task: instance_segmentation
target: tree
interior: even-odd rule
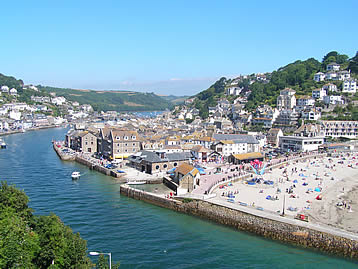
[[[352,57],[349,61],[348,69],[350,69],[352,73],[358,74],[358,50],[356,54],[353,58]]]
[[[1,212],[0,219],[0,268],[35,268],[35,266],[32,262],[40,248],[38,242],[38,235],[32,231],[28,224],[28,222],[18,215],[13,208],[7,208]]]
[[[336,58],[337,54],[338,56],[338,52],[336,51],[332,51],[330,52],[323,57],[322,62],[324,63],[328,61],[328,58],[333,57],[335,62]]]
[[[87,250],[86,241],[80,238],[79,234],[73,234],[72,230],[61,222],[60,218],[55,215],[35,217],[32,213],[32,209],[28,207],[28,198],[24,192],[17,189],[13,186],[9,186],[6,182],[1,182],[0,195],[0,268],[85,268],[91,268],[92,264],[90,260],[87,256]]]
[[[109,269],[109,263],[108,258],[110,257],[106,257],[102,254],[100,254],[98,260],[96,264],[96,269]],[[112,268],[110,269],[118,269],[120,265],[120,263],[117,263],[113,264],[113,262],[111,266]]]

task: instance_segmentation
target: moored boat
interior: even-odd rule
[[[3,150],[4,149],[6,148],[6,144],[3,140],[3,139],[0,138],[0,146]]]

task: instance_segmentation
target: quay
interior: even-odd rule
[[[108,176],[111,176],[116,178],[120,178],[124,176],[124,174],[122,173],[116,172],[115,170],[107,168],[103,166],[99,163],[96,163],[93,161],[88,157],[84,155],[78,154],[77,153],[72,151],[64,152],[63,149],[67,149],[68,148],[64,147],[62,143],[60,142],[53,141],[53,147],[55,151],[61,160],[66,161],[75,161],[84,165],[88,167],[92,170],[94,170],[104,174]]]
[[[119,173],[117,169],[106,168],[101,161],[90,156],[90,154],[85,154],[78,152],[76,152],[64,146],[64,141],[52,141],[53,148],[56,153],[61,160],[66,161],[75,161],[83,165],[87,166],[90,170],[94,170],[99,172],[105,175],[120,179],[126,178],[127,179],[137,179],[138,175],[137,176],[138,171],[132,168],[128,167],[124,168],[124,164],[121,165],[120,169],[126,170]],[[143,180],[148,184],[159,184],[163,182],[164,175],[160,176],[154,176],[145,174]],[[129,170],[129,169],[134,170],[134,172]]]
[[[131,187],[123,183],[120,187],[121,194],[134,199],[139,200],[158,206],[205,219],[243,231],[249,232],[270,239],[306,248],[316,249],[326,253],[358,260],[358,235],[332,228],[308,223],[293,219],[274,215],[254,209],[221,203],[209,195],[201,198],[187,197],[181,197],[169,198],[165,196],[136,189]]]

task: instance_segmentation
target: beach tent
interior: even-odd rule
[[[316,187],[315,190],[317,192],[321,192],[321,189],[318,187]]]
[[[298,181],[296,180],[294,180],[293,183],[298,183]]]

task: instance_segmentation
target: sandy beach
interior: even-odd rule
[[[262,178],[259,182],[248,184],[247,181],[241,181],[230,184],[226,184],[215,190],[216,196],[229,203],[238,203],[244,206],[253,207],[275,214],[282,214],[283,209],[287,217],[294,217],[299,213],[309,215],[309,222],[329,225],[349,231],[354,232],[358,232],[358,227],[354,224],[358,223],[358,168],[358,154],[345,154],[329,157],[313,157],[309,159],[296,161],[292,161],[271,171],[268,170],[263,176],[253,176],[253,178]]]

